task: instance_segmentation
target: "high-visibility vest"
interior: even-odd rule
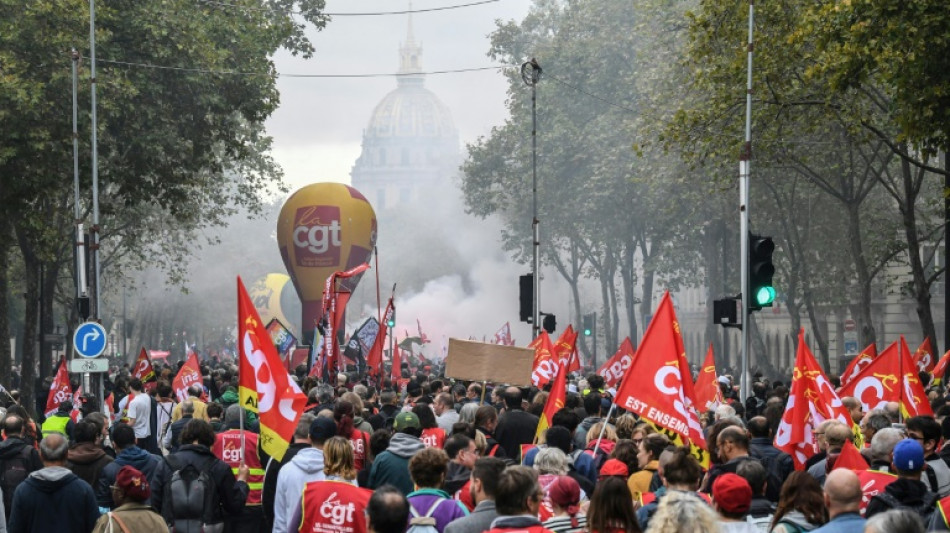
[[[53,433],[59,433],[68,437],[66,430],[68,424],[71,420],[68,415],[55,414],[47,419],[43,423],[41,428],[43,439]]]
[[[372,492],[347,482],[324,480],[311,482],[305,485],[302,495],[300,532],[333,533],[363,533],[367,531],[366,517],[364,513]]]
[[[249,469],[249,475],[247,483],[249,487],[249,492],[246,505],[260,505],[262,500],[262,492],[265,472],[257,452],[259,435],[245,429],[244,434],[244,461]],[[241,431],[237,429],[232,429],[216,435],[213,453],[230,467],[236,477],[241,461]]]

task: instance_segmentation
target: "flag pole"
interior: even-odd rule
[[[898,417],[898,423],[903,423],[903,416],[902,412],[903,408],[903,393],[905,377],[903,373],[902,363],[903,361],[902,346],[905,342],[902,334],[898,343],[899,373],[900,376],[898,384],[899,388]]]
[[[244,453],[245,447],[245,435],[244,428],[245,410],[243,405],[239,405],[240,411],[240,417],[239,424],[241,439],[241,446],[240,461],[243,465],[245,461]]]
[[[598,450],[600,444],[603,437],[611,415],[617,405],[611,401],[611,404],[607,414],[604,418],[602,424],[601,430],[595,445],[594,451]]]

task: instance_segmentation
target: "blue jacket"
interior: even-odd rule
[[[8,523],[8,532],[13,533],[49,532],[64,533],[88,533],[92,531],[99,516],[94,494],[92,488],[84,481],[64,467],[55,466],[41,469],[32,473],[15,491],[10,519]]]
[[[117,456],[114,461],[106,465],[101,472],[95,490],[95,494],[99,507],[111,509],[115,507],[111,493],[111,487],[114,483],[120,469],[124,466],[128,465],[140,471],[146,478],[149,483],[153,496],[163,489],[163,481],[168,477],[166,472],[167,466],[162,458],[133,445],[121,451]],[[144,503],[151,505],[153,497],[149,497]]]
[[[862,517],[856,512],[843,513],[838,515],[823,526],[812,531],[812,533],[863,533],[866,521],[866,519]]]

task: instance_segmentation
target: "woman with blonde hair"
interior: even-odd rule
[[[340,436],[334,436],[326,441],[323,446],[324,462],[324,471],[327,480],[347,482],[357,486],[357,472],[354,465],[354,455],[351,443],[348,439]]]
[[[720,527],[717,514],[708,504],[693,493],[675,490],[669,492],[661,499],[656,512],[650,520],[646,533],[678,533],[685,530],[691,533],[720,533]]]

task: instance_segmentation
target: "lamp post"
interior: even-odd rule
[[[532,222],[533,256],[533,285],[532,338],[538,337],[540,331],[540,306],[539,302],[540,276],[540,264],[539,247],[540,243],[539,230],[537,186],[537,126],[536,103],[536,87],[541,78],[542,70],[536,59],[532,58],[531,60],[522,64],[521,69],[521,75],[524,82],[531,87],[532,117],[532,211],[533,215]]]

